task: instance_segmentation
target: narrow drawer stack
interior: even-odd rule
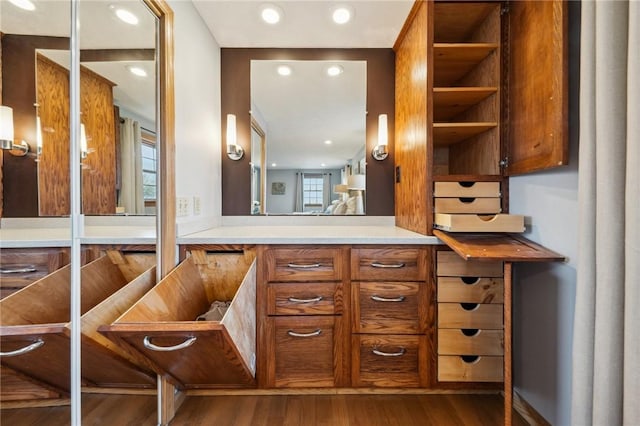
[[[500,182],[465,181],[434,182],[434,227],[440,229],[451,232],[524,232],[524,217],[520,215],[501,214],[501,197]]]
[[[438,382],[499,382],[503,380],[504,325],[503,302],[503,262],[465,260],[452,251],[437,251],[438,351]]]
[[[428,270],[426,249],[422,247],[383,248],[357,247],[352,249],[351,265],[352,335],[352,386],[403,387],[418,387],[427,385],[427,339],[426,335],[428,299],[426,280]]]

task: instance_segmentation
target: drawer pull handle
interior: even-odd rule
[[[322,332],[321,328],[316,330],[310,333],[299,333],[292,331],[294,330],[289,330],[288,329],[287,334],[292,337],[300,337],[302,338],[319,336]]]
[[[393,298],[387,298],[375,295],[372,295],[371,298],[372,300],[380,302],[401,302],[405,300],[405,296],[401,296]]]
[[[37,341],[23,348],[8,352],[0,352],[0,357],[6,357],[17,356],[25,354],[34,350],[40,347],[45,343],[42,339],[38,339]]]
[[[404,355],[406,353],[406,349],[404,348],[399,348],[401,349],[397,352],[391,352],[393,353],[381,351],[377,349],[374,348],[372,351],[375,355],[387,357],[396,357]]]
[[[145,348],[155,351],[161,352],[165,352],[174,351],[186,348],[192,345],[197,339],[196,337],[191,337],[182,343],[174,346],[164,347],[155,345],[151,343],[151,337],[145,335],[143,342]]]
[[[287,301],[294,303],[313,303],[318,302],[323,300],[323,296],[317,296],[317,297],[306,299],[301,299],[293,297],[289,297]]]
[[[12,274],[25,273],[36,272],[37,269],[33,266],[29,265],[30,266],[25,266],[17,267],[12,269],[6,268],[0,268],[0,274]]]
[[[369,266],[376,268],[383,268],[396,269],[405,267],[405,263],[394,263],[392,264],[388,263],[372,262]]]
[[[321,265],[320,263],[302,264],[288,263],[288,265],[286,265],[290,268],[299,269],[310,269],[320,267]]]

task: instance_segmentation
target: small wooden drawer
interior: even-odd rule
[[[426,335],[380,335],[352,334],[352,386],[405,387],[426,386],[427,347]]]
[[[352,282],[353,332],[372,333],[386,333],[401,334],[422,333],[426,331],[426,311],[428,306],[426,286],[424,283],[406,282]]]
[[[0,259],[0,291],[3,297],[8,295],[44,277],[50,273],[60,268],[68,263],[68,254],[64,249],[58,248],[43,248],[41,249],[3,249]]]
[[[462,276],[473,277],[504,277],[503,262],[497,261],[465,260],[453,251],[437,251],[437,276],[451,276],[458,277]]]
[[[475,214],[496,214],[501,212],[501,202],[500,198],[435,198],[434,203],[434,213],[452,213]]]
[[[464,329],[438,329],[438,355],[481,355],[502,356],[504,352],[503,330]]]
[[[502,356],[438,356],[438,381],[443,382],[499,382],[503,381],[504,374],[504,361]]]
[[[450,232],[504,232],[519,233],[525,231],[524,220],[524,216],[520,215],[501,214],[489,215],[465,214],[455,214],[435,213],[434,228]]]
[[[503,278],[455,277],[438,277],[437,282],[437,298],[438,302],[466,303],[503,303],[504,297],[504,285]]]
[[[395,248],[353,248],[351,254],[351,267],[353,280],[398,281],[422,281],[426,280],[427,274],[427,250],[422,247],[409,247]]]
[[[339,248],[318,248],[296,247],[294,248],[272,248],[265,251],[264,259],[265,258],[267,281],[334,281],[341,280],[342,276],[342,250]]]
[[[438,303],[438,328],[475,329],[503,329],[503,306],[500,304],[483,304],[449,303]]]
[[[272,340],[267,349],[269,360],[267,376],[267,385],[278,387],[331,387],[343,385],[342,380],[342,347],[341,316],[306,316],[288,317],[270,317],[268,321]]]
[[[500,187],[500,182],[434,182],[434,197],[481,197],[498,198],[501,196]]]
[[[268,315],[333,315],[342,313],[342,282],[326,282],[324,283],[267,283],[267,310]]]

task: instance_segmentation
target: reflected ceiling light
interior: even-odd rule
[[[325,139],[324,144],[329,145],[333,144],[332,143],[332,141],[330,140],[326,140]]]
[[[271,165],[272,167],[276,167],[278,165],[276,163],[272,163]]]
[[[346,23],[350,21],[353,15],[352,11],[349,7],[341,6],[334,9],[332,14],[332,18],[335,23],[341,25]]]
[[[17,7],[18,7],[24,10],[31,11],[35,10],[36,8],[34,4],[34,3],[29,0],[10,0],[8,1]]]
[[[140,77],[147,77],[147,72],[142,68],[138,66],[128,66],[127,69],[133,74]]]
[[[286,65],[280,65],[282,66],[278,66],[277,71],[279,75],[283,76],[287,76],[291,75],[292,71],[291,67],[290,67]]]
[[[321,163],[321,167],[326,167],[326,164],[325,163]]]
[[[126,23],[132,25],[137,25],[139,21],[138,17],[131,12],[125,9],[120,8],[116,8],[115,11],[116,16],[121,20]]]
[[[344,68],[342,66],[338,65],[332,65],[327,68],[327,74],[330,76],[337,76],[343,73],[344,72]]]
[[[261,12],[261,17],[263,20],[265,22],[272,25],[277,24],[281,19],[283,15],[282,10],[276,6],[271,4],[267,4],[262,7]]]

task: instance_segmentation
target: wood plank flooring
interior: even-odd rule
[[[498,395],[324,395],[188,396],[170,425],[209,426],[377,426],[425,426],[434,425],[489,426],[502,424],[503,399]],[[156,397],[150,396],[84,394],[82,405],[83,425],[136,426],[156,425]],[[31,425],[66,426],[70,423],[70,411],[68,407],[15,409],[0,410],[0,425],[23,426]],[[523,426],[527,424],[518,414],[514,413],[514,426]]]

